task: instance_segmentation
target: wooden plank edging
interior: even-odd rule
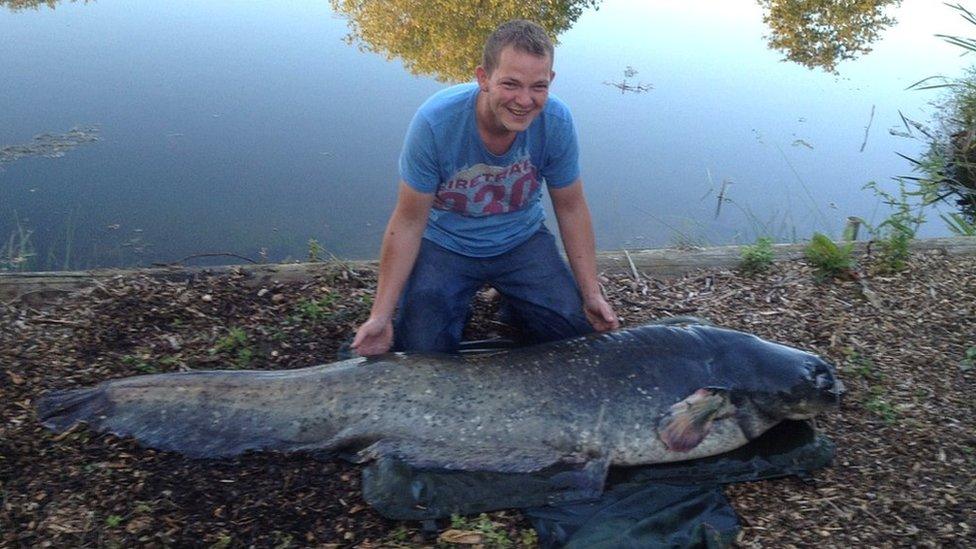
[[[168,280],[185,280],[205,274],[218,274],[238,271],[247,274],[254,287],[269,284],[274,281],[287,282],[302,281],[333,272],[337,264],[333,262],[320,263],[284,263],[253,265],[228,265],[213,267],[169,267],[126,269],[104,269],[81,271],[23,272],[0,272],[0,300],[7,302],[33,293],[39,299],[91,286],[97,281],[115,277],[144,276]],[[731,269],[739,264],[744,245],[686,249],[670,248],[598,252],[598,268],[604,272],[630,272],[635,268],[642,274],[662,278],[679,276],[700,269]],[[912,240],[910,244],[912,251],[939,251],[950,256],[976,256],[976,237],[949,237]],[[773,245],[774,260],[801,259],[806,243]],[[342,263],[354,268],[376,269],[378,262],[350,260]],[[863,255],[867,251],[868,241],[856,241],[854,245],[854,254]]]

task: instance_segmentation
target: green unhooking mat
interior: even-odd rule
[[[684,462],[625,468],[612,468],[601,493],[599,474],[584,467],[560,467],[529,474],[509,474],[416,469],[393,459],[380,459],[363,471],[363,488],[365,500],[386,517],[407,520],[427,520],[507,508],[521,508],[537,531],[541,547],[588,548],[721,547],[729,545],[740,530],[737,517],[721,490],[722,484],[795,475],[803,477],[829,464],[834,454],[834,444],[805,421],[785,421],[742,448],[717,456]]]

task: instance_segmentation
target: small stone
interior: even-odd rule
[[[263,297],[270,292],[269,291],[267,288],[261,288],[257,293],[257,297]]]
[[[202,301],[210,303],[208,302],[210,302],[214,299],[213,298],[210,294],[206,294],[201,297]]]
[[[172,335],[166,337],[167,344],[168,343],[172,350],[177,351],[181,350],[181,345],[177,337]]]

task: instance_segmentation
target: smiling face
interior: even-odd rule
[[[548,97],[549,86],[555,75],[552,71],[552,60],[550,56],[540,56],[519,50],[512,46],[507,46],[501,52],[497,66],[490,74],[482,67],[478,67],[476,73],[481,92],[478,98],[477,111],[477,122],[483,136],[490,140],[502,138],[514,139],[515,134],[526,129],[541,111]]]

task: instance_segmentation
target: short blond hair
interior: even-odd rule
[[[543,27],[536,23],[525,19],[515,19],[501,24],[488,38],[485,43],[482,61],[482,66],[490,75],[498,65],[500,56],[503,49],[508,46],[512,46],[517,50],[542,57],[548,56],[551,64],[554,57],[554,46],[549,36]]]

